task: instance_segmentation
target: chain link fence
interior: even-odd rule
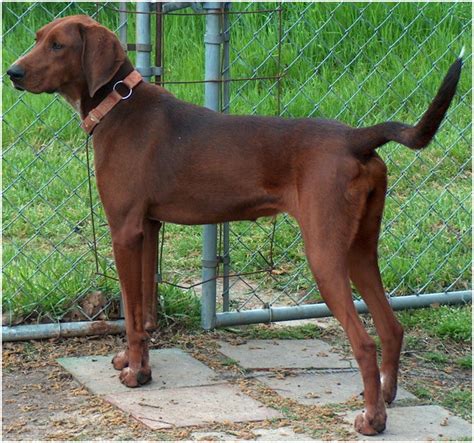
[[[233,86],[230,105],[231,112],[267,113],[273,107],[275,114],[291,117],[307,116],[339,119],[355,126],[368,126],[388,119],[416,123],[433,98],[447,69],[465,43],[470,48],[471,12],[461,4],[368,4],[332,3],[318,4],[283,5],[282,16],[276,11],[265,14],[257,27],[251,27],[249,15],[232,17],[230,27],[238,34],[239,48],[232,45],[231,70],[242,69],[240,76],[264,77],[275,73],[273,66],[279,63],[279,79],[267,81],[257,99],[252,97],[255,85],[249,82]],[[389,187],[380,246],[381,271],[389,296],[462,290],[470,287],[471,241],[470,173],[471,121],[469,111],[471,104],[469,53],[458,95],[435,141],[425,152],[414,153],[392,143],[378,151],[389,167]],[[304,257],[300,233],[295,221],[285,215],[277,218],[273,251],[273,271],[256,280],[238,276],[231,281],[231,308],[237,311],[274,306],[297,306],[321,301]],[[232,271],[237,273],[269,267],[268,259],[273,228],[270,222],[231,224],[231,243]],[[261,58],[255,59],[248,53],[253,44],[264,48]],[[261,38],[268,33],[281,37],[281,41]],[[244,33],[247,28],[256,31]]]
[[[3,287],[3,324],[16,324],[26,322],[54,322],[59,320],[98,319],[118,316],[117,296],[108,279],[98,276],[93,253],[93,238],[90,219],[87,166],[84,135],[79,127],[79,117],[63,99],[56,95],[35,95],[14,90],[5,72],[10,64],[33,47],[36,30],[56,18],[74,14],[86,14],[99,19],[113,30],[118,26],[117,18],[103,12],[106,4],[78,3],[3,3],[3,67],[2,71],[3,91]],[[103,214],[94,188],[94,206],[100,226],[97,239],[98,252],[100,256],[101,272],[105,273],[113,267],[110,243]]]
[[[222,105],[229,113],[335,118],[356,126],[365,126],[391,119],[414,124],[428,107],[447,69],[465,44],[467,49],[464,73],[457,94],[435,141],[424,151],[416,153],[392,143],[379,150],[389,168],[389,189],[380,246],[381,268],[388,295],[400,295],[463,290],[470,288],[471,240],[471,9],[468,3],[293,3],[233,3],[224,29],[230,37],[229,102]],[[60,97],[45,95],[36,96],[14,91],[3,73],[3,271],[4,275],[3,324],[119,318],[118,290],[107,225],[94,187],[92,202],[97,230],[95,249],[92,233],[84,134],[80,130],[78,117]],[[228,310],[237,311],[273,306],[297,306],[321,301],[308,269],[297,224],[284,214],[276,219],[230,223],[230,273]],[[164,15],[162,82],[167,89],[186,101],[202,104],[204,70],[203,41],[205,17],[177,12]],[[3,70],[34,44],[34,31],[56,17],[80,13],[91,15],[113,30],[119,29],[118,3],[3,3]],[[160,273],[165,280],[186,288],[200,282],[201,228],[167,225],[162,239]],[[135,19],[129,14],[128,41],[133,41]],[[160,285],[163,304],[172,287]],[[223,255],[223,229],[218,244]],[[199,293],[199,285],[189,290]],[[225,292],[219,279],[220,293]]]

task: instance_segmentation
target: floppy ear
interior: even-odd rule
[[[98,25],[81,26],[80,30],[83,41],[82,66],[86,79],[90,96],[93,97],[97,90],[111,80],[125,60],[126,56],[124,51],[119,41],[113,32],[102,26]]]

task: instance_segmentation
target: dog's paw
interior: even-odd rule
[[[376,435],[383,432],[385,429],[386,417],[385,413],[377,415],[374,418],[370,419],[367,417],[366,413],[361,413],[356,417],[354,425],[356,431],[361,434],[370,436],[372,435]]]
[[[127,367],[128,367],[129,361],[128,354],[128,350],[122,350],[115,355],[112,360],[113,367],[117,370],[122,370]]]
[[[121,382],[126,386],[132,388],[138,387],[147,383],[151,381],[152,377],[151,376],[151,368],[142,368],[137,371],[133,370],[129,367],[125,367],[121,372],[119,377]]]

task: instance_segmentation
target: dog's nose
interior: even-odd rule
[[[7,75],[13,80],[19,80],[23,78],[25,74],[25,72],[24,68],[17,64],[13,64],[7,71]]]

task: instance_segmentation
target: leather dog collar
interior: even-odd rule
[[[81,125],[85,132],[91,134],[96,125],[100,123],[100,122],[106,114],[122,100],[128,99],[131,95],[134,87],[138,85],[143,79],[139,72],[134,69],[128,76],[114,84],[112,92],[95,108],[91,110],[83,121]],[[129,92],[123,97],[117,90],[117,86],[122,84],[129,88]]]

